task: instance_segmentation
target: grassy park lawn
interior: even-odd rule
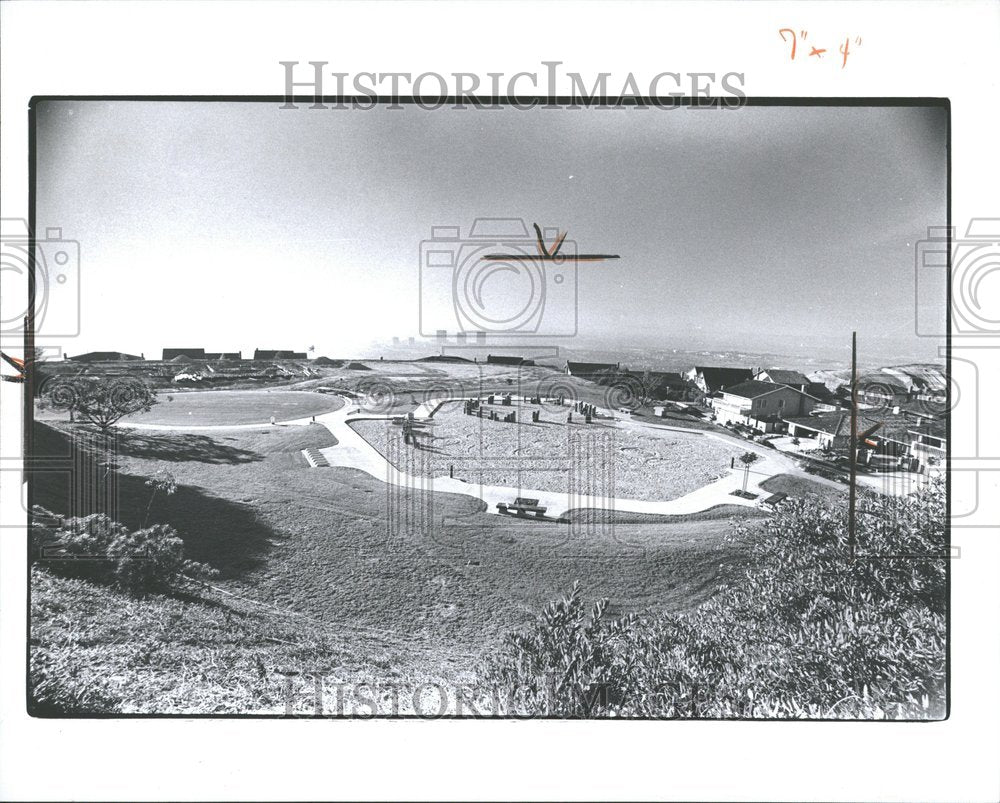
[[[277,421],[296,419],[331,411],[342,405],[336,396],[312,392],[290,391],[244,391],[216,390],[212,391],[190,391],[158,394],[159,402],[148,412],[126,417],[125,422],[172,425],[209,425],[267,423],[273,415]]]
[[[730,527],[728,511],[682,519],[645,517],[609,523],[582,518],[576,526],[515,521],[483,513],[482,503],[469,497],[394,489],[359,471],[340,468],[310,469],[299,450],[334,445],[335,439],[322,425],[211,433],[120,431],[117,482],[120,521],[139,527],[150,505],[149,522],[170,523],[185,542],[185,556],[212,564],[221,571],[218,587],[294,616],[310,617],[335,633],[382,644],[384,678],[403,672],[438,673],[469,668],[507,632],[528,623],[543,604],[579,579],[590,596],[610,596],[617,610],[686,609],[708,598],[741,564],[739,548],[722,540]],[[57,512],[70,512],[66,480],[56,473],[41,473],[33,482],[33,502]],[[35,453],[65,455],[74,425],[36,423]],[[179,487],[176,494],[151,498],[145,479],[163,468],[171,471]]]
[[[741,454],[739,447],[696,432],[689,433],[598,418],[587,425],[579,413],[573,413],[573,423],[566,423],[571,407],[525,404],[484,406],[484,417],[464,415],[462,402],[447,402],[434,414],[433,424],[418,432],[419,449],[413,450],[420,459],[405,467],[428,476],[447,476],[454,466],[454,476],[469,482],[559,492],[572,488],[579,493],[645,500],[669,500],[688,494],[728,472],[732,458]],[[400,426],[384,421],[360,420],[351,426],[384,454],[389,441],[400,439]],[[488,420],[489,409],[501,416],[516,411],[517,423]],[[531,414],[538,410],[541,421],[532,423]]]
[[[122,423],[160,424],[170,426],[195,426],[268,423],[272,415],[278,421],[291,420],[337,410],[343,403],[334,395],[305,391],[275,390],[210,390],[206,391],[162,391],[157,393],[158,402],[149,412],[126,416]],[[36,404],[35,419],[42,421],[69,421],[68,412]]]
[[[784,492],[791,497],[802,497],[810,495],[815,495],[827,500],[846,500],[847,490],[845,486],[836,487],[804,477],[786,474],[779,474],[768,479],[760,484],[761,488],[770,493]]]

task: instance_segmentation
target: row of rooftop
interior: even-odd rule
[[[700,403],[711,410],[716,423],[731,427],[742,427],[761,434],[784,433],[797,438],[808,438],[822,448],[843,449],[850,440],[850,387],[845,384],[833,391],[823,382],[814,381],[799,371],[775,368],[696,366],[683,373],[655,372],[630,372],[618,363],[567,362],[566,374],[596,381],[623,375],[642,376],[646,387],[669,388],[672,382],[678,390],[696,387],[700,393]],[[943,459],[947,441],[947,397],[943,388],[932,388],[918,381],[908,388],[879,377],[877,381],[861,381],[858,391],[858,433],[872,432],[867,445],[870,453],[880,458],[911,459],[924,468]],[[671,410],[671,402],[654,407],[657,416]]]
[[[201,348],[164,348],[162,352],[161,361],[240,361],[244,359],[241,352],[208,352]],[[93,351],[65,358],[72,361],[87,363],[145,361],[145,354],[137,355],[115,351]],[[259,361],[278,360],[282,359],[299,360],[308,359],[308,353],[285,350],[256,349],[251,359]],[[518,356],[497,355],[489,354],[485,362],[489,364],[529,367],[534,366],[536,361]],[[427,359],[442,359],[446,361],[473,362],[463,358],[452,357],[442,358],[432,357]]]
[[[818,402],[831,401],[837,396],[824,382],[814,380],[796,370],[759,367],[755,368],[708,366],[695,366],[684,372],[642,371],[630,371],[619,363],[594,363],[568,361],[565,368],[565,374],[579,378],[599,380],[606,377],[628,375],[646,379],[647,384],[697,388],[704,396],[715,397],[722,393],[747,399],[752,399],[774,392],[776,386],[784,386],[814,397]],[[946,401],[944,388],[936,389],[914,383],[910,388],[878,376],[877,380],[862,380],[859,392],[863,396],[883,404],[900,404],[915,400],[933,400]]]
[[[186,360],[243,360],[242,352],[209,352],[202,348],[164,348],[162,352],[161,361]],[[93,351],[66,358],[78,362],[103,362],[142,361],[146,359],[144,354],[137,355],[116,351]],[[289,359],[307,359],[307,353],[288,350],[255,349],[253,357],[247,359],[260,360]]]

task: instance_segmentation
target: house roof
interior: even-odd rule
[[[751,370],[746,368],[728,367],[696,366],[695,372],[702,375],[708,388],[713,390],[737,384],[744,381],[752,379],[753,375]]]
[[[917,401],[906,401],[898,404],[900,411],[912,416],[923,419],[934,420],[942,418],[948,414],[948,406],[946,402]]]
[[[500,355],[495,355],[489,354],[487,357],[487,364],[514,365],[533,365],[535,361],[518,356]]]
[[[786,387],[787,385],[757,380],[749,380],[730,386],[722,388],[722,394],[733,395],[748,399],[753,399],[776,392],[780,390],[790,390],[807,396],[795,388]]]
[[[184,356],[198,359],[206,357],[204,348],[163,348],[162,357],[163,361],[171,360],[178,356]]]
[[[141,356],[115,351],[94,351],[77,355],[67,359],[78,361],[118,361],[143,360]]]
[[[803,426],[821,432],[835,436],[850,436],[850,414],[846,412],[832,412],[809,416],[799,416],[784,418],[790,423]],[[859,432],[862,429],[859,424]]]
[[[254,359],[306,359],[306,352],[296,352],[288,350],[271,350],[255,349]]]
[[[660,371],[628,370],[625,373],[638,378],[642,378],[647,375],[652,382],[664,382],[686,384],[687,380],[679,373],[673,372]]]
[[[658,371],[640,371],[634,370],[625,372],[628,376],[637,380],[642,384],[646,393],[658,397],[687,389],[690,385],[689,381],[678,373]]]
[[[908,432],[928,435],[936,438],[947,439],[947,427],[946,422],[934,420],[919,425],[911,426]]]
[[[859,435],[879,425],[877,430],[873,433],[873,437],[904,441],[908,440],[907,433],[913,426],[901,416],[886,416],[878,417],[860,414],[857,417],[857,430]],[[850,437],[850,411],[837,411],[808,416],[787,417],[786,421],[835,436]]]
[[[806,385],[811,384],[810,380],[803,374],[797,371],[782,369],[764,369],[757,373],[757,377],[765,373],[769,378],[768,381],[779,384],[798,385]]]
[[[584,374],[593,373],[600,371],[613,370],[619,370],[619,364],[601,363],[579,362],[567,361],[566,365],[567,369],[570,373]]]
[[[858,389],[859,395],[864,395],[885,396],[886,394],[899,395],[908,395],[910,391],[906,387],[896,382],[890,382],[877,379],[864,378],[859,383]]]

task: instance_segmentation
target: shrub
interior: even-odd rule
[[[738,525],[731,537],[745,543],[749,553],[746,575],[689,615],[657,614],[605,622],[601,602],[587,624],[578,586],[566,599],[547,608],[529,632],[509,637],[500,652],[485,661],[480,674],[485,684],[504,689],[531,713],[577,716],[610,713],[641,716],[930,718],[944,716],[947,579],[945,493],[938,481],[914,497],[892,499],[863,493],[859,499],[857,554],[851,559],[844,507],[812,498],[786,504],[771,520]]]
[[[508,635],[502,651],[502,657],[491,664],[488,670],[490,685],[508,691],[507,702],[511,710],[554,716],[583,716],[620,702],[629,684],[630,666],[618,658],[627,651],[621,648],[636,620],[632,617],[609,621],[605,616],[609,600],[603,598],[595,604],[588,618],[578,581],[568,595],[547,605],[542,612],[537,627],[527,632]]]
[[[169,525],[158,524],[134,531],[102,514],[94,514],[83,517],[61,517],[35,505],[32,523],[32,544],[36,559],[44,558],[46,565],[59,573],[111,584],[133,592],[165,592],[188,589],[192,584],[217,576],[217,571],[205,564],[184,559],[183,542]]]

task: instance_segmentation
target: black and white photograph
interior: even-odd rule
[[[30,458],[51,463],[71,455],[74,474],[43,469],[31,475],[29,706],[39,716],[138,714],[853,719],[943,719],[948,705],[947,370],[938,350],[945,325],[944,276],[914,271],[914,255],[936,256],[947,217],[947,105],[747,103],[709,108],[571,103],[442,108],[413,103],[205,102],[41,98],[35,102],[35,227],[52,281],[37,323]],[[71,352],[45,354],[45,334],[76,328]],[[86,278],[59,255],[79,252],[91,267]]]
[[[7,0],[0,16],[0,800],[475,800],[994,801],[1000,799],[1000,538],[1000,211],[996,203],[1000,5],[990,0],[870,2],[380,0]]]

